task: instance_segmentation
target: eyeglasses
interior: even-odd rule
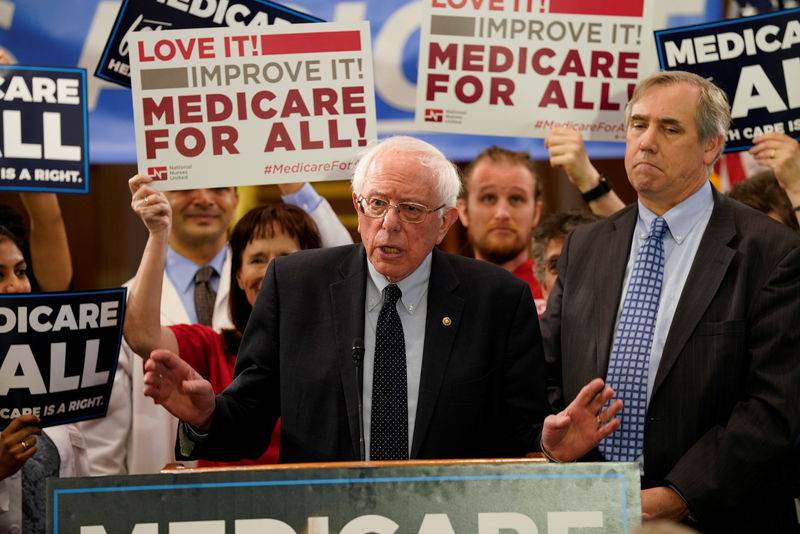
[[[400,219],[405,222],[413,224],[417,224],[423,222],[429,213],[433,213],[445,207],[445,203],[435,208],[429,209],[426,205],[410,202],[401,202],[397,204],[392,204],[385,200],[380,198],[367,198],[360,195],[356,198],[361,211],[365,216],[373,218],[380,218],[385,216],[389,208],[395,208]]]

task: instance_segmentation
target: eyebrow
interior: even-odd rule
[[[682,122],[677,119],[669,118],[665,118],[657,119],[657,123],[662,126],[665,125],[676,126],[681,128],[685,128]],[[632,115],[630,121],[650,121],[649,117],[645,115]]]
[[[369,195],[361,194],[365,198],[379,198],[388,202],[390,199],[390,195],[380,192],[376,192]],[[397,203],[410,203],[423,205],[427,206],[424,200],[416,200],[402,199],[397,201]]]

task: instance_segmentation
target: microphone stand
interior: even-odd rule
[[[355,366],[358,393],[357,398],[358,417],[360,460],[365,462],[365,441],[363,415],[363,361],[365,349],[362,338],[354,338],[352,346],[352,354]]]

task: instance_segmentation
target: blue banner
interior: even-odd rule
[[[126,290],[121,288],[86,292],[39,294],[8,294],[0,296],[0,429],[4,428],[17,416],[33,413],[40,418],[42,427],[105,416],[116,369],[122,333]]]
[[[87,112],[86,101],[86,75],[84,70],[71,68],[41,68],[0,65],[0,137],[2,144],[0,151],[0,190],[76,193],[87,193],[89,189]]]
[[[124,0],[95,73],[100,78],[118,83],[126,87],[130,87],[130,65],[128,55],[132,32],[229,26],[259,27],[275,23],[280,20],[291,23],[320,22],[318,18],[307,15],[267,0],[237,0],[231,4],[229,1],[205,0],[182,1],[178,0]]]
[[[666,70],[686,70],[710,79],[726,92],[731,106],[732,122],[726,136],[726,151],[741,151],[751,147],[753,138],[766,133],[778,132],[800,139],[800,40],[800,9],[786,11],[727,21],[655,32],[660,67]]]
[[[418,135],[413,126],[422,2],[413,0],[294,0],[286,6],[330,22],[370,20],[375,65],[377,126],[380,137],[402,133]],[[0,46],[5,47],[20,64],[37,65],[79,66],[91,73],[95,71],[114,26],[121,2],[106,0],[0,0]],[[90,75],[87,81],[87,95],[90,129],[90,155],[92,164],[136,162],[131,94],[128,89]],[[547,154],[541,139],[427,133],[421,136],[439,146],[449,158],[460,161],[471,160],[485,147],[494,143],[516,150],[529,150],[536,159],[547,159]],[[719,0],[660,6],[652,27],[660,28],[718,20],[722,17]],[[609,142],[589,142],[587,148],[591,158],[621,158],[624,153],[624,144]],[[196,0],[162,0],[174,4],[190,5]]]

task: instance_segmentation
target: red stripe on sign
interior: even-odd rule
[[[360,31],[335,31],[333,32],[322,32],[295,34],[261,35],[261,55],[284,54],[311,53],[355,51],[361,50]]]
[[[549,13],[621,16],[626,16],[641,17],[643,14],[643,6],[644,0],[616,0],[608,1],[586,0],[550,0],[549,5]]]

